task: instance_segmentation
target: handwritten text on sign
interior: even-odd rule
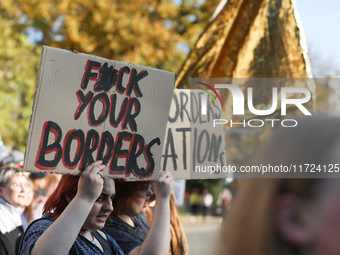
[[[226,161],[224,135],[223,127],[213,127],[213,119],[221,117],[222,113],[219,105],[216,106],[210,97],[208,98],[207,115],[201,115],[202,101],[202,96],[205,92],[198,90],[185,90],[175,89],[169,115],[167,129],[165,139],[163,146],[162,160],[161,167],[163,171],[171,171],[173,175],[176,179],[190,179],[213,178],[223,178],[223,174],[208,175],[200,173],[195,174],[196,166],[226,165]]]
[[[148,123],[146,118],[141,116],[151,105],[149,100],[148,106],[143,100],[143,96],[150,93],[151,88],[144,85],[150,83],[150,77],[155,71],[149,68],[141,69],[141,66],[136,66],[120,63],[121,67],[117,65],[91,59],[87,59],[83,64],[83,70],[77,86],[74,90],[72,108],[63,109],[65,116],[69,114],[78,128],[65,128],[61,122],[50,118],[44,121],[42,125],[40,140],[34,164],[40,170],[55,170],[61,161],[66,169],[72,170],[76,168],[81,169],[95,160],[102,160],[104,164],[108,166],[108,174],[128,176],[132,175],[140,178],[148,178],[154,173],[156,163],[154,155],[163,140],[163,136],[154,134],[146,139],[144,134]],[[164,116],[164,131],[167,116]],[[171,95],[168,100],[170,105]],[[142,127],[138,126],[142,121]]]

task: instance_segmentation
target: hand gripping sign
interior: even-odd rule
[[[158,175],[165,131],[175,82],[176,74],[146,67],[106,59],[84,54],[48,47],[43,47],[39,77],[30,125],[25,158],[24,171],[37,171],[76,174],[87,165],[96,160],[102,160],[106,167],[103,172],[103,176],[133,180],[142,179],[156,179]]]

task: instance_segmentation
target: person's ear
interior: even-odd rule
[[[310,212],[307,207],[305,203],[295,195],[291,194],[284,194],[278,196],[275,202],[275,214],[274,218],[277,229],[280,234],[284,240],[292,244],[296,245],[300,247],[306,246],[312,241],[313,233],[313,221],[310,217]]]
[[[0,196],[3,197],[3,191],[1,185],[0,188]]]

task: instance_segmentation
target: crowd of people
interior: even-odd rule
[[[188,249],[184,233],[174,206],[172,188],[174,181],[170,172],[161,172],[157,181],[129,182],[120,179],[116,180],[102,177],[101,171],[105,168],[101,161],[96,161],[87,166],[78,176],[64,175],[60,178],[49,174],[43,177],[22,172],[22,162],[17,162],[12,156],[11,160],[4,158],[0,172],[0,255],[25,254],[117,254],[121,255],[150,254],[188,254]],[[297,165],[311,164],[323,166],[317,174],[303,175],[296,171],[290,172],[276,178],[256,178],[252,175],[246,176],[242,179],[232,204],[221,225],[221,233],[217,248],[212,254],[243,255],[259,255],[340,254],[340,201],[337,197],[340,193],[340,184],[338,176],[340,172],[339,154],[340,150],[339,133],[340,119],[327,117],[310,117],[297,120],[299,125],[293,129],[281,127],[274,134],[255,154],[249,165]],[[212,199],[210,193],[206,190],[201,194],[196,189],[192,200],[203,204],[203,213],[211,205]],[[149,203],[153,200],[157,201],[154,209],[150,212]],[[42,181],[36,179],[44,179],[45,189],[41,185]],[[39,219],[32,222],[37,212]]]
[[[2,154],[0,165],[0,223],[0,254],[18,254],[18,249],[22,235],[32,221],[42,217],[42,209],[44,204],[48,198],[53,192],[59,182],[61,175],[56,174],[32,173],[27,173],[22,171],[24,156],[22,152],[18,150],[14,150],[7,154]]]
[[[171,254],[188,254],[188,249],[183,229],[178,223],[178,217],[174,203],[170,203],[174,181],[170,172],[161,172],[157,181],[129,182],[119,179],[107,179],[102,176],[101,171],[105,167],[101,161],[96,161],[85,168],[79,176],[36,173],[24,173],[22,170],[24,155],[15,150],[2,158],[0,172],[0,255],[29,254]],[[157,200],[153,210],[148,212],[148,221],[145,215],[148,205],[153,200]],[[14,153],[17,158],[12,158]]]
[[[216,204],[214,211],[212,211],[213,205],[214,200],[212,195],[207,188],[204,188],[201,193],[199,188],[193,188],[190,194],[186,193],[185,197],[187,201],[186,202],[189,208],[191,216],[190,221],[194,224],[197,220],[196,216],[202,215],[202,220],[205,220],[206,216],[211,215],[218,216],[222,216],[226,213],[229,208],[231,202],[232,196],[231,192],[228,188],[224,188],[217,197]]]

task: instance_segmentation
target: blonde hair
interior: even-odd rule
[[[282,178],[268,179],[262,178],[254,179],[246,178],[242,179],[239,189],[233,202],[230,210],[222,223],[221,238],[218,254],[237,255],[253,255],[296,254],[300,254],[300,247],[297,247],[283,239],[277,230],[275,224],[275,218],[274,205],[278,195],[288,193],[294,194],[304,200],[313,200],[318,193],[320,185],[324,179],[318,178],[293,178],[300,177],[293,174],[288,174]],[[327,117],[307,117],[298,120],[298,125],[294,128],[282,128],[276,132],[268,141],[254,156],[249,165],[271,164],[272,165],[297,165],[307,163],[323,164],[332,163],[331,153],[334,148],[340,142],[340,119]]]
[[[222,224],[222,234],[223,242],[219,254],[237,255],[242,254],[253,255],[296,254],[295,252],[298,248],[282,240],[275,227],[274,221],[274,208],[275,198],[281,193],[289,192],[308,199],[314,197],[306,194],[315,193],[317,184],[321,179],[243,179],[240,184],[240,188],[228,214]],[[306,190],[311,192],[305,192]]]
[[[12,163],[1,167],[0,170],[0,185],[1,187],[5,187],[13,176],[16,174],[21,174],[25,176],[26,176],[22,171],[21,169],[17,168],[15,164]]]
[[[55,181],[59,182],[61,178],[61,175],[59,174],[49,174],[45,175],[46,186],[48,186],[54,181]]]

